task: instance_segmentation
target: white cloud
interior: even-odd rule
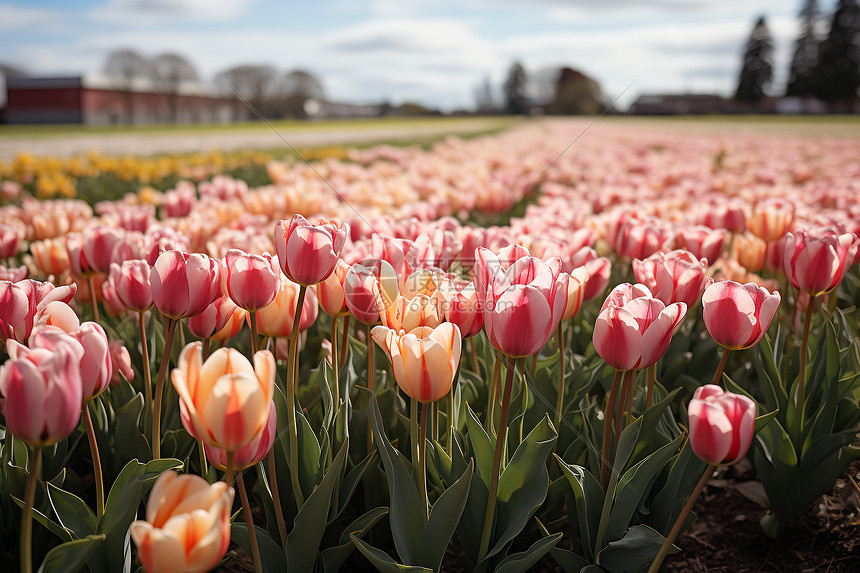
[[[59,17],[59,12],[47,9],[10,5],[0,5],[0,31],[22,31],[28,28],[39,27],[56,24]]]
[[[112,0],[105,6],[91,10],[92,17],[97,20],[117,22],[134,25],[145,25],[165,21],[180,19],[199,21],[211,21],[228,20],[242,15],[249,7],[251,0]]]

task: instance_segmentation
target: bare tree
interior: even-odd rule
[[[297,69],[287,73],[281,78],[277,90],[280,102],[277,106],[283,115],[295,117],[305,117],[305,103],[311,99],[322,99],[324,95],[324,88],[320,80],[306,70]]]
[[[199,76],[195,67],[183,56],[173,53],[166,53],[155,57],[152,61],[152,68],[154,77],[161,87],[168,95],[169,99],[170,117],[171,122],[177,122],[177,111],[178,95],[180,87],[183,82],[199,80]]]
[[[269,97],[271,97],[276,77],[276,69],[269,65],[242,64],[226,69],[218,73],[215,77],[216,84],[221,91],[231,97],[237,93],[257,109],[261,110]]]
[[[133,86],[134,80],[150,75],[149,62],[144,56],[132,49],[125,48],[114,50],[108,54],[103,67],[105,73],[120,80],[125,99],[126,123],[134,123],[134,91]]]

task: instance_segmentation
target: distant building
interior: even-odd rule
[[[732,102],[718,95],[708,94],[654,94],[652,95],[642,95],[637,98],[630,108],[630,113],[637,115],[666,115],[689,114],[716,114],[729,112]]]
[[[160,89],[150,80],[135,80],[129,90],[121,79],[98,75],[66,77],[41,77],[5,78],[5,107],[0,115],[5,123],[14,124],[37,123],[73,123],[91,125],[163,123],[171,120],[171,98],[175,98],[177,123],[213,123],[248,120],[251,112],[240,100],[224,97],[213,87],[197,83],[183,84],[175,96]]]

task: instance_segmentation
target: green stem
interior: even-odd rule
[[[267,460],[268,476],[272,493],[275,512],[279,533],[281,539],[282,547],[286,552],[287,544],[287,532],[279,492],[274,453],[274,448],[271,448],[267,456]]]
[[[340,400],[339,379],[338,341],[338,317],[333,315],[332,320],[331,347],[332,345],[332,366],[334,378],[334,407],[336,411],[339,407]]]
[[[153,459],[160,459],[161,455],[160,440],[161,436],[160,432],[161,410],[166,373],[169,366],[171,349],[178,320],[167,318],[165,345],[159,369],[156,385],[156,390],[153,407],[152,442]]]
[[[439,413],[438,402],[434,402],[428,405],[432,408],[432,426],[431,431],[432,439],[434,443],[438,442],[439,438]]]
[[[410,443],[413,475],[416,481],[418,480],[419,460],[419,410],[420,404],[417,399],[411,398],[410,401]]]
[[[89,276],[87,280],[93,310],[94,322],[100,323],[99,318],[98,304],[96,296],[95,282],[93,276]]]
[[[371,325],[367,322],[366,327],[367,359],[367,374],[368,388],[372,394],[374,391],[374,385],[375,373],[374,360],[375,346],[372,339],[371,330]],[[367,432],[367,454],[370,454],[373,443],[373,436],[370,422],[370,418],[368,415]]]
[[[298,461],[298,437],[296,419],[296,402],[297,382],[294,365],[298,358],[297,352],[299,329],[304,300],[307,288],[305,285],[301,285],[299,291],[290,338],[286,383],[290,454],[289,466],[293,491],[297,510],[302,507],[304,500],[299,480]]]
[[[89,409],[89,400],[83,405],[83,414],[87,436],[91,453],[96,491],[96,498],[97,518],[101,519],[104,514],[104,491],[103,478],[99,450]]]
[[[800,378],[800,382],[798,400],[799,421],[800,431],[803,432],[803,425],[805,414],[805,393],[806,371],[808,345],[809,335],[815,301],[815,296],[810,295],[807,306],[800,352],[800,364],[799,368]]]
[[[727,348],[724,348],[720,362],[710,383],[716,385],[721,385],[722,375],[726,367],[731,350]]]
[[[446,398],[447,402],[447,427],[448,425],[446,450],[449,458],[452,458],[453,444],[453,436],[455,429],[455,419],[454,410],[455,406],[454,401],[454,394],[458,381],[460,373],[460,362],[455,372],[451,388],[448,393]]]
[[[29,463],[28,467],[29,471],[26,485],[24,505],[21,521],[20,562],[20,573],[32,573],[32,512],[35,499],[36,484],[40,470],[41,464],[41,447],[30,447]]]
[[[656,363],[648,367],[647,372],[646,399],[646,410],[650,408],[653,404],[653,392],[656,381]]]
[[[475,340],[475,336],[469,337],[470,353],[471,365],[473,370],[477,376],[481,374],[477,358],[477,350]]]
[[[604,411],[604,427],[602,439],[601,462],[601,482],[605,490],[608,483],[609,473],[610,439],[611,439],[613,415],[615,408],[619,384],[621,380],[622,372],[616,369],[610,391]]]
[[[565,382],[565,349],[564,344],[562,322],[560,321],[557,327],[556,335],[560,353],[559,372],[558,393],[555,411],[555,420],[556,430],[560,429],[564,404]]]
[[[489,433],[494,434],[494,413],[499,391],[502,356],[496,353],[496,357],[491,384],[488,390],[488,399],[487,416],[485,422],[486,428]]]
[[[659,552],[648,571],[648,573],[656,573],[658,572],[674,541],[677,537],[687,517],[707,482],[713,474],[716,465],[710,464],[707,468],[694,489],[674,524],[672,529],[663,544]]]
[[[148,345],[146,336],[145,321],[145,311],[139,311],[138,316],[138,322],[141,338],[141,348],[143,361],[144,387],[145,407],[144,412],[150,412],[152,404],[152,397],[151,376],[149,356]]]
[[[253,361],[253,356],[258,350],[258,341],[256,321],[256,312],[248,312],[250,327],[250,342],[252,359]]]
[[[240,497],[246,524],[249,536],[253,559],[256,573],[262,573],[262,563],[258,546],[255,528],[251,512],[251,509],[243,479],[243,473],[239,472],[237,480]]]
[[[624,421],[624,417],[626,406],[628,399],[628,395],[632,390],[632,382],[634,371],[625,371],[622,383],[618,406],[615,415],[614,449],[617,449],[617,446]]]
[[[423,522],[425,527],[429,518],[429,504],[426,479],[426,439],[427,411],[430,405],[425,403],[421,407],[421,416],[419,426],[419,436],[418,453],[419,465],[417,478],[419,483],[419,490],[421,495],[422,503],[424,509]]]
[[[500,468],[506,440],[508,415],[510,406],[514,372],[515,368],[515,358],[508,357],[508,369],[504,389],[501,413],[494,454],[489,491],[478,558],[478,564],[483,561],[488,551],[491,536],[497,496]]]
[[[351,315],[346,315],[344,318],[343,330],[341,336],[341,341],[340,345],[341,353],[338,364],[338,369],[342,369],[345,363],[347,352],[348,337],[349,325],[351,319]]]
[[[207,338],[203,341],[202,356],[204,362],[208,358],[210,354],[212,338]]]
[[[208,467],[204,444],[203,441],[198,439],[197,442],[200,467],[201,474],[204,478],[208,473]]]

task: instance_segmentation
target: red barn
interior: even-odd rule
[[[176,123],[219,123],[250,119],[250,110],[239,100],[222,96],[214,87],[198,83],[181,85],[176,95],[160,90],[152,81],[136,80],[127,90],[120,79],[94,75],[69,77],[31,77],[6,79],[6,107],[2,111],[3,122],[12,124],[35,123],[76,123],[90,125],[102,125],[126,123],[160,123],[172,121],[174,110]]]

